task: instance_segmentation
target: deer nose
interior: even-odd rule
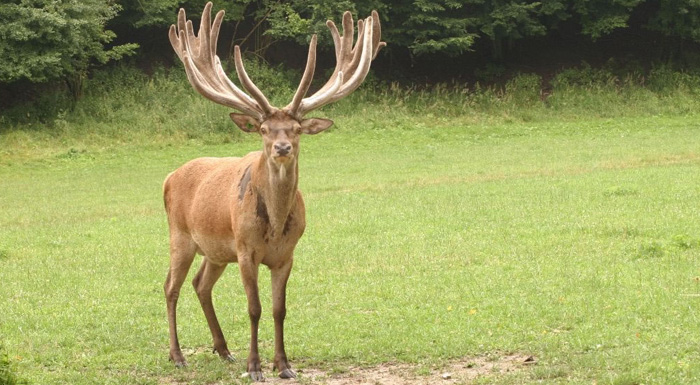
[[[276,151],[278,156],[284,156],[288,155],[291,151],[293,146],[289,143],[285,142],[282,143],[276,143],[274,146],[275,151]]]

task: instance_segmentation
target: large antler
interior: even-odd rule
[[[353,48],[354,24],[350,11],[343,14],[343,33],[341,37],[335,24],[330,19],[326,23],[332,35],[334,41],[336,57],[336,67],[330,78],[324,86],[311,96],[303,98],[310,87],[315,67],[316,55],[316,36],[312,36],[305,72],[291,103],[284,109],[293,116],[300,118],[311,111],[338,100],[350,94],[363,82],[369,71],[371,61],[376,58],[378,51],[387,44],[381,41],[381,28],[378,13],[374,10],[371,16],[363,20],[358,20],[358,41]]]
[[[179,12],[177,26],[171,25],[169,32],[170,42],[179,58],[184,64],[189,82],[203,96],[219,104],[236,109],[261,121],[275,111],[263,94],[250,79],[245,70],[242,61],[239,46],[234,47],[234,59],[237,73],[242,86],[251,94],[252,98],[235,85],[224,72],[219,58],[216,54],[217,40],[224,14],[224,10],[218,11],[212,25],[211,20],[211,13],[212,3],[208,2],[204,9],[198,34],[195,37],[191,20],[186,20],[185,10],[181,8]]]

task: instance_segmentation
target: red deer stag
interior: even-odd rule
[[[186,365],[177,337],[176,308],[180,290],[196,254],[204,256],[201,267],[192,281],[212,334],[214,350],[224,359],[232,360],[212,303],[212,288],[228,264],[237,262],[247,298],[251,330],[250,349],[246,368],[252,380],[263,381],[258,348],[258,327],[261,311],[258,288],[258,268],[261,263],[270,268],[275,339],[274,367],[283,379],[297,376],[289,365],[284,348],[283,325],[286,312],[285,291],[293,260],[293,251],[305,228],[305,211],[303,199],[298,189],[298,166],[300,134],[315,134],[332,126],[332,120],[302,117],[311,111],[342,98],[354,91],[365,79],[372,61],[382,47],[379,17],[375,11],[368,19],[358,21],[358,41],[354,45],[354,28],[351,13],[343,14],[343,36],[331,20],[327,22],[335,44],[336,68],[327,83],[311,96],[306,97],[315,69],[317,36],[312,36],[305,70],[297,90],[289,104],[281,109],[272,106],[246,73],[238,46],[233,50],[236,72],[243,87],[250,95],[241,90],[226,76],[216,52],[217,40],[224,13],[220,10],[211,23],[211,3],[207,3],[203,11],[199,33],[195,36],[191,20],[186,20],[185,10],[180,9],[177,24],[170,27],[169,35],[172,46],[183,63],[190,83],[200,94],[214,102],[242,112],[229,115],[241,130],[261,134],[263,146],[262,151],[252,152],[240,158],[201,158],[190,161],[169,175],[164,184],[164,198],[170,233],[170,267],[164,287],[168,314],[170,344],[170,359],[178,366]]]

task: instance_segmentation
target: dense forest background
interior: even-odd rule
[[[700,1],[696,0],[405,0],[393,1],[377,0],[341,1],[305,0],[217,0],[213,10],[227,10],[219,45],[219,57],[231,57],[233,45],[240,44],[250,57],[257,57],[269,65],[293,69],[302,68],[306,55],[306,45],[312,33],[318,33],[321,50],[319,68],[333,67],[332,43],[325,25],[327,19],[339,20],[343,10],[351,10],[355,16],[365,16],[373,9],[378,10],[382,20],[383,38],[388,44],[373,66],[376,79],[406,84],[432,84],[443,81],[497,83],[516,73],[538,73],[547,82],[548,76],[568,67],[583,66],[607,66],[620,71],[643,73],[659,63],[683,70],[692,70],[700,61]],[[76,100],[81,97],[84,82],[96,70],[121,60],[147,73],[157,66],[173,66],[175,57],[167,39],[167,29],[176,19],[177,10],[182,6],[197,25],[205,0],[2,0],[0,7],[0,108],[29,100],[42,90],[61,88]]]

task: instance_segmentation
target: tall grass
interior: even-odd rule
[[[420,124],[429,125],[437,119],[458,119],[462,123],[482,123],[523,122],[562,119],[599,118],[695,114],[700,108],[700,74],[673,70],[670,66],[657,66],[644,73],[637,71],[620,72],[611,66],[596,69],[584,63],[579,67],[562,70],[546,82],[537,74],[517,74],[502,86],[474,84],[440,84],[421,86],[382,82],[370,77],[361,88],[345,99],[314,113],[340,119],[361,115],[362,120],[355,129],[398,128]],[[5,158],[32,157],[65,152],[71,149],[100,148],[126,144],[174,144],[193,140],[208,144],[222,143],[241,140],[242,135],[229,123],[228,109],[208,101],[192,90],[181,67],[167,68],[160,67],[148,75],[131,66],[122,65],[96,72],[86,83],[85,97],[73,105],[59,91],[50,92],[31,103],[0,112],[0,139],[4,144],[0,151]],[[253,79],[275,105],[286,105],[295,90],[300,74],[280,67],[273,68],[252,59],[246,66]],[[323,75],[317,75],[317,82],[325,80]]]
[[[546,83],[540,75],[526,73],[518,74],[506,81],[504,86],[473,84],[438,84],[426,87],[408,87],[394,83],[369,82],[345,100],[327,108],[329,115],[355,114],[358,107],[371,106],[373,110],[382,105],[381,115],[435,118],[460,118],[476,123],[485,122],[522,122],[561,119],[577,120],[583,118],[637,117],[660,115],[678,115],[695,114],[700,106],[700,74],[676,71],[667,66],[655,67],[645,74],[633,72],[619,74],[608,68],[595,69],[584,63],[580,67],[561,71]]]

